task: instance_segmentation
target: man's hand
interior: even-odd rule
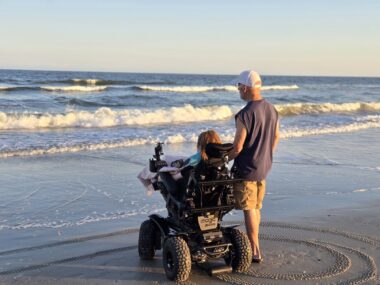
[[[236,131],[233,146],[233,150],[230,155],[229,160],[232,160],[236,158],[243,148],[245,140],[247,135],[247,131],[245,127],[242,122],[238,119],[236,119]]]

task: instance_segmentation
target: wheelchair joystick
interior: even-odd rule
[[[151,172],[156,172],[163,167],[168,165],[167,164],[166,161],[161,160],[161,156],[163,155],[163,150],[162,145],[165,143],[161,142],[158,142],[155,148],[155,154],[153,155],[153,159],[150,159],[149,162],[149,168]]]
[[[158,142],[155,148],[155,155],[153,156],[157,161],[161,161],[161,155],[163,155],[163,151],[162,146],[164,143],[162,142]]]

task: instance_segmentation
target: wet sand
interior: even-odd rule
[[[0,284],[176,284],[167,280],[162,267],[161,251],[157,252],[156,258],[152,261],[140,261],[137,250],[138,225],[148,215],[147,211],[164,207],[162,197],[156,192],[149,198],[135,177],[152,152],[152,145],[99,152],[93,152],[1,160],[0,165],[2,192],[2,202],[0,209],[9,217],[1,217],[5,226],[0,232]],[[380,284],[377,271],[380,264],[380,192],[378,138],[380,131],[297,139],[281,142],[269,180],[263,209],[262,242],[261,246],[265,260],[262,264],[253,264],[248,272],[243,274],[228,274],[211,277],[203,270],[194,265],[187,284]],[[192,144],[165,145],[165,152],[184,154],[192,150]],[[98,211],[121,210],[96,220],[81,219],[92,213],[94,207]],[[241,223],[242,214],[235,211],[225,217],[225,221]],[[61,215],[55,216],[57,210],[63,212],[72,223],[60,225]],[[132,205],[132,200],[143,201],[142,207]],[[86,196],[81,195],[88,188]],[[47,226],[39,220],[48,222]],[[33,227],[26,227],[32,222]]]
[[[234,273],[209,277],[205,271],[194,265],[189,280],[181,284],[343,284],[379,284],[377,268],[380,263],[380,222],[378,218],[380,211],[378,203],[355,208],[341,208],[313,217],[301,217],[293,223],[264,221],[261,230],[262,248],[265,258],[263,264],[252,264],[248,272],[241,274]],[[176,284],[166,279],[162,266],[161,251],[157,251],[154,261],[141,261],[138,256],[137,249],[138,228],[106,234],[89,236],[54,244],[46,244],[38,248],[25,248],[13,253],[2,252],[1,255],[35,256],[32,265],[19,267],[2,273],[0,278],[1,284]],[[64,257],[68,251],[70,257]],[[57,253],[62,252],[62,259]],[[54,258],[48,259],[53,254]],[[45,259],[50,261],[40,262]]]

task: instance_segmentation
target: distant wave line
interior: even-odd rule
[[[142,85],[138,85],[133,87],[137,89],[137,90],[148,91],[168,92],[189,93],[196,93],[216,91],[233,91],[237,92],[237,87],[232,85],[218,86],[158,86]],[[299,89],[298,85],[275,85],[271,86],[264,86],[260,89],[264,91],[273,90],[280,90]]]
[[[69,79],[71,80],[55,81],[57,83],[71,83],[75,85],[63,86],[52,86],[48,85],[44,86],[0,86],[0,91],[36,90],[40,90],[58,92],[91,92],[102,91],[111,88],[118,88],[133,89],[139,91],[169,92],[184,93],[193,93],[216,92],[222,91],[237,92],[236,86],[229,85],[221,86],[177,86],[143,85],[123,85],[123,82],[101,80],[95,79]],[[285,90],[300,89],[297,85],[275,85],[271,86],[264,86],[260,89],[264,91],[275,90]],[[117,82],[121,85],[116,86]]]
[[[94,92],[106,90],[109,86],[89,86],[74,85],[70,86],[0,86],[0,93],[1,91],[5,91],[9,92],[12,91],[33,90],[40,90],[56,92]]]
[[[309,114],[334,113],[342,113],[365,112],[373,112],[380,111],[380,102],[350,102],[346,103],[342,103],[338,104],[330,103],[303,103],[281,104],[276,104],[275,106],[280,115],[285,116],[291,116]]]
[[[108,86],[84,86],[74,85],[72,86],[41,86],[40,88],[44,90],[51,91],[55,91],[74,92],[78,92],[76,91],[85,92],[90,92],[101,91],[106,90]]]
[[[0,92],[3,91],[8,91],[6,92],[12,91],[29,90],[38,90],[41,88],[38,86],[0,86]]]

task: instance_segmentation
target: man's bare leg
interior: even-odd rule
[[[244,210],[243,213],[244,211],[245,224],[248,237],[251,243],[252,250],[253,254],[253,258],[261,258],[259,243],[259,228],[261,217],[260,210],[256,209],[252,209],[254,210]]]

